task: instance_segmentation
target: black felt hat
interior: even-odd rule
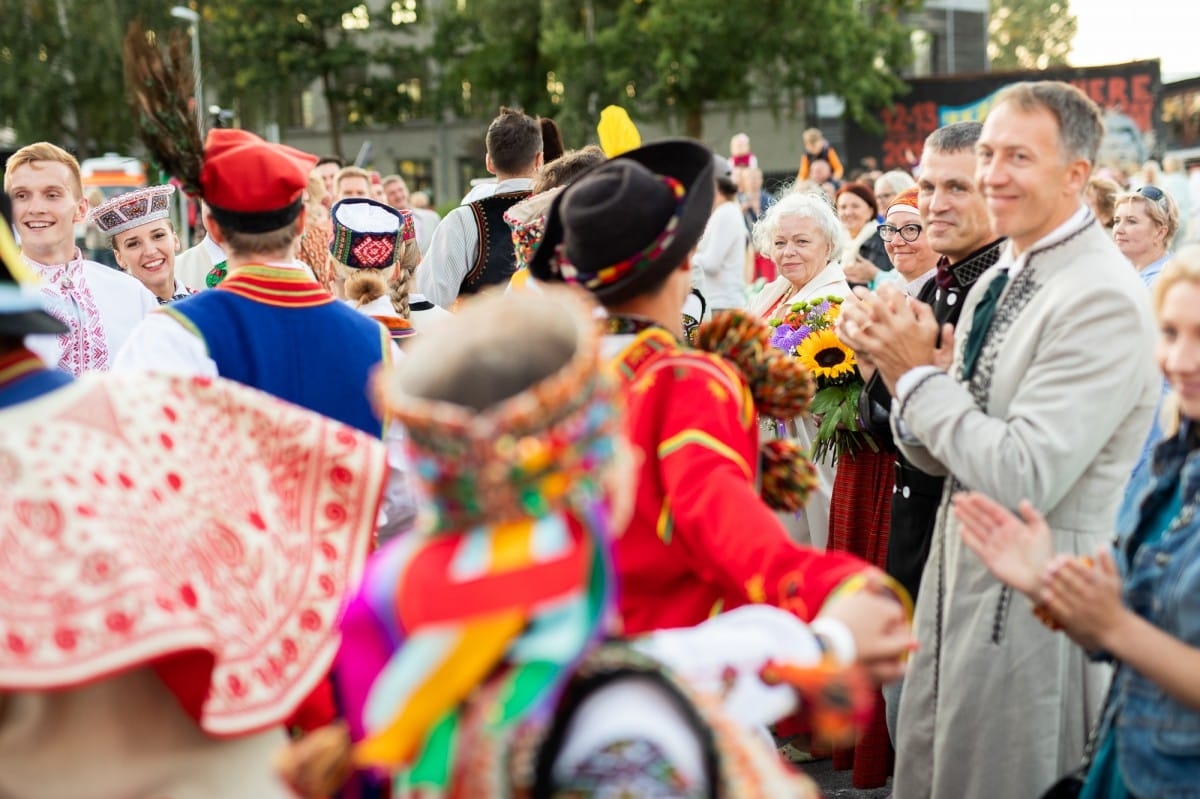
[[[588,171],[559,194],[547,213],[545,233],[530,262],[531,275],[540,280],[577,283],[589,289],[601,302],[622,302],[658,285],[667,273],[679,266],[701,237],[712,210],[714,188],[712,151],[697,142],[682,139],[659,141],[622,154]]]

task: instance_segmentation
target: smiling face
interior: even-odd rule
[[[114,254],[119,265],[142,283],[160,299],[170,300],[174,293],[174,268],[175,254],[179,247],[179,241],[167,220],[157,220],[120,233],[113,237]]]
[[[17,167],[8,176],[9,192],[12,198],[14,222],[20,235],[22,249],[32,260],[49,265],[66,263],[74,257],[75,250],[74,225],[85,218],[88,207],[87,201],[76,192],[74,179],[68,165],[53,161],[33,161]]]
[[[1182,415],[1193,420],[1200,419],[1200,283],[1184,279],[1166,288],[1158,313],[1160,332],[1156,353],[1159,366],[1171,387],[1178,394]]]
[[[843,191],[836,197],[836,208],[839,219],[853,238],[870,219],[874,218],[873,208],[860,197],[852,191]]]
[[[954,152],[944,152],[927,149],[922,156],[921,171],[918,186],[918,206],[921,212],[924,228],[923,237],[928,239],[930,247],[940,255],[946,255],[952,264],[960,262],[995,238],[988,217],[986,201],[975,183],[976,156],[972,150],[965,149]]]
[[[885,242],[885,248],[898,273],[907,281],[912,281],[936,267],[938,255],[930,245],[928,236],[922,230],[914,241],[908,242],[898,232],[891,240]],[[921,225],[921,216],[915,212],[895,210],[887,216],[886,223],[899,229],[909,225]]]
[[[1164,255],[1166,251],[1166,226],[1159,224],[1148,213],[1146,207],[1147,200],[1140,198],[1134,198],[1116,205],[1113,216],[1113,232],[1114,240],[1121,252],[1139,269],[1143,268]]]
[[[1057,119],[1050,110],[1038,106],[1026,111],[1010,100],[994,107],[988,115],[976,147],[977,162],[976,183],[985,198],[989,217],[996,234],[1010,237],[1016,254],[1022,253],[1067,221],[1080,206],[1082,189],[1091,171],[1087,159],[1070,157],[1064,150]]]
[[[771,256],[779,272],[798,289],[802,288],[828,264],[831,254],[831,245],[815,219],[793,215],[780,217],[773,240]]]

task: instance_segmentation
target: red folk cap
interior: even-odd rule
[[[279,229],[294,221],[301,212],[309,173],[318,161],[317,157],[288,146],[270,143],[247,131],[235,129],[214,129],[208,133],[200,181],[204,199],[216,221],[222,228],[236,232],[261,233]]]

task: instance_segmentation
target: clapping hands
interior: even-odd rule
[[[953,511],[959,522],[962,539],[996,578],[1024,594],[1044,609],[1051,619],[1061,627],[1072,640],[1089,651],[1105,649],[1105,636],[1113,629],[1125,610],[1121,598],[1121,579],[1111,553],[1103,548],[1094,559],[1072,555],[1054,555],[1050,529],[1042,515],[1026,500],[1019,505],[1020,518],[990,498],[976,492],[964,492],[953,497]]]

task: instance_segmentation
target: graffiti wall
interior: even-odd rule
[[[1063,67],[1034,72],[985,73],[976,75],[915,79],[908,81],[912,90],[878,115],[883,132],[873,133],[851,122],[846,125],[846,142],[851,164],[868,155],[880,156],[884,168],[909,167],[909,157],[919,158],[924,139],[937,127],[954,122],[984,119],[998,91],[1007,84],[1023,80],[1062,80],[1077,86],[1105,111],[1107,135],[1101,157],[1142,162],[1148,155],[1159,134],[1161,81],[1159,60],[1149,60],[1109,66],[1079,68]]]

